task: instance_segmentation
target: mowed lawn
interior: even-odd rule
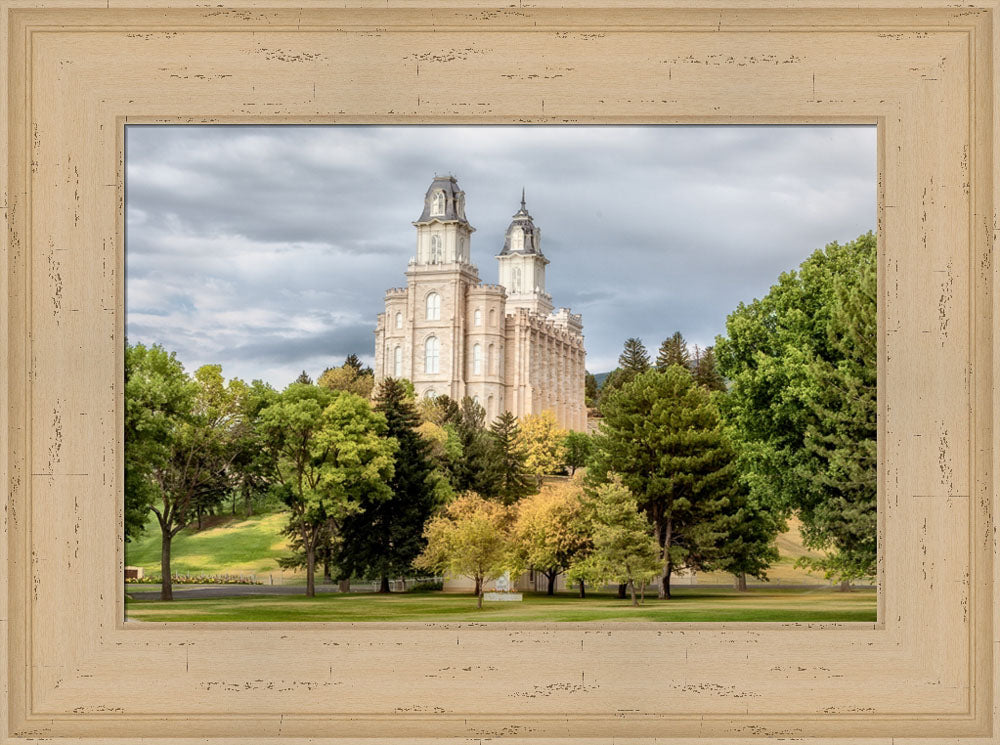
[[[280,570],[277,558],[290,555],[287,539],[280,533],[287,522],[287,513],[277,512],[248,518],[225,516],[208,518],[206,525],[200,532],[192,525],[184,529],[173,539],[171,549],[171,564],[173,573],[193,575],[218,574],[255,575],[265,582],[270,574],[285,579],[296,577],[301,573]],[[161,532],[154,516],[147,524],[144,533],[126,546],[126,565],[142,567],[147,575],[160,575]]]
[[[610,594],[591,594],[584,600],[569,592],[550,597],[541,593],[525,593],[523,602],[487,602],[480,611],[473,595],[432,592],[380,594],[323,594],[311,599],[304,596],[262,596],[213,599],[176,599],[172,602],[127,600],[126,610],[129,620],[153,622],[351,622],[374,621],[460,622],[511,621],[557,622],[632,621],[689,622],[759,621],[776,622],[874,622],[876,618],[876,595],[873,589],[859,589],[847,594],[831,588],[753,588],[744,594],[723,587],[678,587],[670,601],[647,597],[643,606],[632,607],[629,600],[621,600]]]

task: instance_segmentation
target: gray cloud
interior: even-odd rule
[[[129,126],[127,132],[127,320],[130,339],[164,343],[189,366],[220,361],[227,375],[264,378],[281,387],[304,368],[315,374],[352,351],[371,361],[374,323],[385,288],[404,285],[406,262],[414,252],[414,227],[426,187],[435,172],[454,172],[467,195],[467,213],[476,230],[471,249],[484,281],[496,281],[495,256],[524,186],[549,259],[548,288],[555,302],[583,313],[590,370],[613,368],[624,337],[638,335],[654,351],[662,338],[680,329],[692,343],[711,344],[735,304],[763,295],[779,275],[831,240],[847,241],[874,227],[876,174],[875,127],[765,126],[384,127],[366,126]]]

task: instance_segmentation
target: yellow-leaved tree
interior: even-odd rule
[[[520,418],[519,423],[518,445],[526,455],[525,464],[526,471],[536,479],[536,486],[541,486],[544,475],[554,473],[561,468],[565,460],[565,447],[564,442],[567,431],[560,428],[553,411],[545,410],[538,414],[528,414]]]
[[[523,565],[531,567],[545,575],[548,581],[547,594],[553,595],[556,577],[563,572],[587,550],[590,544],[587,526],[582,514],[583,489],[579,478],[568,482],[549,484],[538,493],[523,499],[516,504],[517,514],[513,530],[514,541]],[[585,596],[584,580],[580,578],[580,596]]]
[[[448,573],[468,577],[474,580],[478,607],[482,608],[484,587],[487,580],[499,578],[507,571],[516,574],[520,566],[511,538],[513,511],[499,502],[487,500],[471,492],[458,497],[427,522],[424,533],[428,545],[413,563],[414,567],[438,573]]]

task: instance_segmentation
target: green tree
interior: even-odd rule
[[[618,477],[598,487],[592,496],[584,501],[584,511],[592,545],[589,551],[575,553],[568,574],[571,578],[600,584],[609,583],[625,584],[630,592],[633,607],[638,605],[636,585],[643,594],[645,586],[657,576],[661,567],[660,548],[652,533],[652,528],[647,517],[639,511],[637,500]]]
[[[478,607],[482,608],[484,587],[486,582],[518,568],[517,559],[511,535],[513,516],[512,509],[494,500],[488,500],[469,492],[450,503],[426,524],[424,535],[427,546],[414,562],[415,567],[438,573],[448,573],[468,577],[474,580]]]
[[[314,597],[316,551],[326,530],[338,536],[344,519],[362,510],[363,501],[391,498],[389,483],[394,474],[393,460],[397,445],[396,440],[385,437],[386,421],[382,414],[374,412],[366,401],[353,394],[294,382],[279,396],[277,401],[261,412],[260,419],[277,466],[276,477],[290,512],[287,532],[295,534],[305,554],[307,577],[306,596]]]
[[[678,365],[686,369],[690,368],[691,361],[689,352],[686,341],[680,331],[676,331],[673,335],[662,342],[659,350],[656,362],[656,368],[662,372],[672,365]]]
[[[340,390],[349,392],[367,399],[371,396],[374,386],[374,373],[359,371],[354,365],[346,364],[340,367],[327,368],[317,380],[317,385],[333,390]]]
[[[126,344],[125,360],[124,433],[124,533],[126,543],[142,532],[151,507],[160,494],[155,474],[165,469],[171,455],[171,444],[178,422],[190,414],[194,396],[194,388],[175,354],[166,352],[160,345]]]
[[[585,375],[585,403],[587,407],[594,407],[597,403],[599,393],[596,378],[593,374],[586,370]]]
[[[526,465],[526,455],[520,443],[520,431],[517,418],[510,411],[505,411],[495,419],[490,428],[494,441],[494,458],[497,483],[497,496],[506,504],[512,504],[533,491]]]
[[[650,369],[650,358],[648,352],[640,339],[633,337],[629,337],[625,342],[623,351],[619,358],[619,365],[622,369],[638,375]]]
[[[259,380],[254,380],[241,398],[240,414],[246,425],[238,431],[234,444],[235,452],[232,464],[233,476],[233,498],[242,497],[246,515],[253,515],[255,502],[267,494],[273,484],[275,465],[266,444],[266,438],[260,426],[259,417],[261,411],[277,399],[278,393],[269,385]]]
[[[232,463],[236,455],[235,443],[244,424],[240,411],[240,394],[246,387],[238,380],[226,385],[219,365],[206,365],[198,369],[190,383],[191,407],[183,416],[177,418],[168,437],[169,453],[167,459],[154,467],[152,474],[159,497],[150,509],[156,517],[161,531],[161,600],[172,600],[171,548],[173,538],[191,522],[198,509],[220,501],[232,488]]]
[[[563,440],[563,464],[571,476],[575,475],[577,469],[586,466],[593,450],[593,440],[587,433],[575,431],[568,431]]]
[[[361,512],[349,515],[343,519],[337,562],[347,576],[358,575],[380,579],[380,592],[389,592],[389,577],[407,572],[424,547],[423,527],[436,505],[435,494],[434,466],[429,455],[431,446],[417,431],[420,421],[406,387],[401,381],[387,378],[380,382],[375,399],[375,410],[386,418],[385,437],[394,438],[398,444],[393,475],[389,481],[391,495],[389,499],[363,494],[360,499]]]
[[[721,374],[731,381],[730,392],[722,402],[724,414],[738,442],[745,473],[755,500],[773,510],[798,513],[802,520],[804,540],[809,547],[831,552],[825,563],[830,574],[845,581],[875,570],[875,330],[876,308],[875,291],[876,237],[870,232],[847,244],[833,243],[814,253],[795,271],[783,273],[765,297],[739,306],[727,319],[725,337],[718,338],[715,349]]]
[[[444,427],[449,434],[449,440],[446,444],[447,468],[451,485],[456,493],[473,491],[488,499],[500,496],[501,488],[498,455],[493,436],[485,427],[485,409],[468,396],[462,400],[454,419],[445,423]]]
[[[709,392],[695,384],[688,370],[673,365],[664,372],[648,371],[613,394],[605,404],[601,433],[595,439],[595,455],[587,475],[593,485],[608,483],[618,475],[653,523],[661,550],[663,567],[660,597],[670,597],[670,578],[674,568],[707,568],[719,559],[719,547],[725,539],[723,518],[733,492],[739,488],[734,452],[724,436],[717,409]]]
[[[301,372],[294,382],[301,384],[308,385],[314,384],[312,380],[305,370],[302,370]]]
[[[710,346],[697,354],[693,370],[695,382],[709,390],[716,391],[726,391],[726,385],[725,380],[719,372],[713,347]]]

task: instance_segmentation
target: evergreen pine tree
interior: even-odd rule
[[[430,444],[417,433],[420,420],[402,382],[388,377],[379,383],[375,400],[375,409],[385,417],[387,428],[384,436],[396,439],[400,448],[396,452],[394,474],[388,483],[392,493],[389,499],[361,499],[361,511],[345,518],[341,527],[341,538],[336,563],[345,576],[357,575],[380,580],[380,592],[389,592],[389,578],[407,572],[426,544],[421,533],[435,506]]]
[[[652,520],[661,549],[662,573],[661,597],[670,597],[670,578],[673,570],[684,567],[702,569],[721,565],[728,527],[726,518],[733,495],[740,487],[734,451],[725,438],[716,407],[708,391],[695,384],[688,370],[672,365],[664,372],[649,371],[624,386],[605,401],[601,434],[595,438],[596,451],[587,475],[593,485],[606,484],[618,474]]]
[[[662,342],[659,350],[656,362],[656,368],[662,372],[672,365],[680,365],[686,369],[690,368],[691,360],[686,341],[680,331],[676,331],[673,335]]]
[[[309,376],[304,369],[295,380],[294,382],[300,384],[311,385],[313,382],[310,376]]]
[[[693,372],[693,375],[696,382],[709,390],[718,391],[726,390],[725,380],[719,372],[717,368],[717,364],[713,349],[710,345],[702,352],[697,357]]]
[[[530,476],[526,473],[525,462],[525,453],[518,443],[519,427],[517,419],[510,411],[504,411],[491,425],[490,429],[494,442],[496,483],[497,496],[506,504],[511,504],[533,492]]]
[[[619,358],[619,364],[622,369],[631,372],[633,376],[647,371],[650,367],[650,357],[645,347],[640,339],[633,337],[629,337],[625,342],[623,351]]]

